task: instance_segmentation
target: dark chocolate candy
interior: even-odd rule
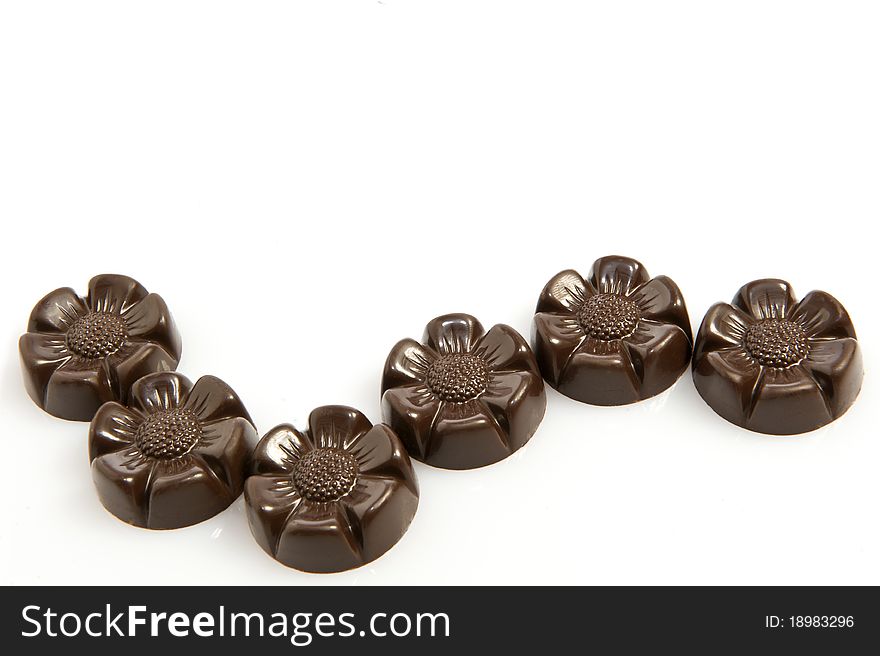
[[[669,388],[686,370],[690,361],[692,342],[690,322],[684,300],[678,287],[669,277],[661,276],[652,279],[643,265],[634,259],[620,256],[606,256],[595,261],[586,280],[573,270],[562,271],[547,283],[538,301],[534,318],[532,339],[536,357],[545,380],[564,395],[582,402],[598,405],[622,405],[649,398]]]
[[[101,502],[109,512],[127,523],[151,529],[170,529],[196,524],[221,512],[240,495],[249,469],[251,454],[257,442],[257,433],[243,404],[227,384],[213,376],[203,376],[194,385],[180,373],[162,372],[144,376],[132,386],[129,406],[111,402],[101,405],[89,428],[89,452],[93,479]]]
[[[382,406],[384,419],[401,438],[411,456],[430,465],[452,469],[470,469],[490,464],[505,458],[523,446],[535,432],[544,415],[546,398],[543,382],[531,349],[521,335],[509,326],[497,324],[486,333],[478,320],[468,314],[448,314],[428,322],[421,344],[409,338],[395,344],[387,360],[382,379]]]
[[[124,401],[126,393],[137,379],[149,373],[176,369],[181,353],[181,340],[165,302],[156,294],[151,294],[137,281],[122,275],[106,274],[94,277],[89,283],[87,298],[81,298],[70,288],[60,288],[48,294],[33,308],[26,332],[20,339],[19,349],[26,390],[36,404],[50,414],[67,419],[89,421],[104,402]]]
[[[360,411],[344,406],[322,406],[310,413],[308,430],[301,431],[288,424],[276,426],[264,436],[254,452],[252,472],[245,485],[246,511],[251,530],[258,544],[271,556],[287,566],[310,572],[336,572],[358,567],[376,559],[398,542],[406,531],[417,509],[419,492],[411,462],[399,439],[387,425],[373,425]]]
[[[793,434],[807,432],[829,423],[844,413],[857,397],[863,377],[862,360],[853,325],[844,307],[832,295],[815,290],[798,302],[789,283],[774,278],[749,282],[737,292],[731,304],[717,303],[707,312],[696,339],[693,366],[694,383],[701,396],[716,413],[733,423],[753,431],[772,434]]]

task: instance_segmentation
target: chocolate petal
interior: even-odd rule
[[[345,448],[357,438],[369,431],[373,426],[369,419],[356,409],[347,406],[330,405],[318,407],[312,411],[308,420],[310,437],[316,448]]]
[[[100,501],[109,512],[124,522],[143,527],[147,527],[148,490],[153,473],[155,461],[142,457],[135,449],[124,449],[96,457],[92,462],[91,468],[92,476]]]
[[[303,500],[289,476],[269,476],[258,475],[247,478],[244,488],[246,513],[251,531],[256,541],[270,556],[275,557],[279,539],[288,520]]]
[[[34,333],[30,332],[21,336],[19,343],[19,353],[25,387],[29,395],[39,407],[45,409],[46,401],[46,393],[49,381],[53,373],[71,358],[63,336],[56,334]]]
[[[272,428],[260,441],[252,454],[252,473],[268,475],[268,474],[287,475],[291,474],[296,463],[305,453],[315,449],[308,437],[290,424],[282,424]]]
[[[122,315],[130,335],[141,339],[159,344],[175,361],[179,361],[181,353],[181,339],[173,319],[163,299],[156,294],[150,294],[130,307]]]
[[[746,284],[736,294],[732,303],[758,320],[770,318],[787,318],[791,309],[795,306],[796,300],[793,290],[788,282],[778,279],[761,279]]]
[[[520,370],[531,371],[540,376],[538,367],[533,354],[528,344],[522,336],[510,326],[500,324],[494,326],[482,337],[478,340],[473,351],[485,359],[492,371],[516,371]]]
[[[241,493],[244,481],[249,471],[251,454],[257,442],[256,430],[251,423],[240,417],[213,422],[203,429],[202,437],[192,451],[202,456],[205,462],[214,472],[217,477],[226,484],[231,493],[236,497]]]
[[[754,323],[754,319],[748,314],[737,308],[725,303],[716,303],[709,309],[704,318],[696,338],[694,350],[694,359],[700,358],[707,352],[739,347],[743,344],[748,327]]]
[[[137,381],[150,374],[171,372],[176,368],[178,361],[157,344],[142,342],[129,343],[123,350],[107,359],[111,375],[118,398],[127,400],[129,392]]]
[[[395,479],[369,476],[360,476],[353,490],[340,501],[347,513],[353,526],[359,526],[362,542],[361,556],[364,562],[370,562],[379,557],[398,542],[409,527],[418,505],[418,493]]]
[[[641,382],[639,394],[641,399],[649,398],[662,392],[674,384],[689,366],[691,357],[691,343],[688,335],[677,325],[666,323],[656,323],[648,321],[641,321],[633,335],[622,340],[627,349],[636,374]]]
[[[103,403],[115,400],[115,393],[111,385],[105,361],[83,361],[72,357],[52,373],[47,383],[44,409],[51,414],[66,419],[85,421],[90,421]]]
[[[545,379],[554,387],[558,385],[572,356],[586,339],[583,329],[571,315],[566,315],[539,313],[533,317],[532,341],[534,348],[534,354],[540,370]]]
[[[349,448],[349,452],[357,459],[359,474],[395,479],[409,488],[414,494],[418,494],[418,488],[410,459],[402,443],[389,427],[382,424],[377,424],[368,432],[355,441]]]
[[[623,405],[640,400],[640,392],[641,382],[637,375],[627,349],[620,340],[604,341],[588,338],[582,344],[573,354],[564,370],[556,387],[563,394],[581,402],[597,405]]]
[[[246,409],[236,393],[230,386],[220,379],[214,376],[207,375],[201,377],[193,386],[183,405],[184,408],[193,412],[203,424],[228,418],[241,417],[254,424]]]
[[[427,371],[431,364],[439,358],[438,354],[431,349],[411,339],[405,339],[398,342],[392,349],[386,361],[383,373],[382,384],[382,390],[409,384],[425,382]]]
[[[826,292],[820,291],[813,291],[808,294],[791,310],[790,319],[801,324],[809,337],[816,338],[855,338],[856,334],[851,320],[846,310],[838,300]]]
[[[546,396],[542,379],[540,374],[528,371],[514,371],[492,373],[490,384],[486,392],[480,397],[502,430],[507,433],[507,442],[512,452],[522,447],[534,434],[544,415],[546,404]]]
[[[309,572],[335,572],[354,568],[364,563],[363,548],[363,536],[359,520],[351,514],[338,502],[316,503],[305,500],[290,515],[280,534],[275,555],[276,559],[289,566]]]
[[[180,407],[193,387],[189,379],[180,373],[172,372],[156,372],[145,376],[139,379],[131,385],[130,398],[132,404],[147,414],[170,410]]]
[[[66,333],[76,320],[89,312],[88,308],[83,300],[69,287],[54,290],[41,299],[33,309],[28,322],[28,332]]]
[[[441,403],[423,384],[387,389],[382,396],[382,412],[384,420],[401,440],[410,455],[423,461],[427,451],[435,419],[440,409]]]
[[[629,298],[639,306],[640,315],[643,319],[672,324],[679,327],[691,340],[692,331],[686,305],[680,290],[673,280],[665,276],[658,276],[638,288],[631,293]]]
[[[136,302],[147,296],[148,292],[142,285],[135,280],[127,276],[114,274],[102,274],[92,278],[89,283],[87,302],[89,308],[97,312],[110,312],[121,314],[125,312]]]
[[[427,324],[423,339],[426,345],[443,355],[454,353],[463,353],[470,352],[476,342],[484,333],[483,327],[475,317],[467,314],[447,314],[434,319]]]
[[[815,380],[804,367],[796,365],[785,369],[763,368],[763,374],[756,387],[752,410],[745,427],[754,431],[773,434],[792,434],[806,432],[828,423],[834,419],[824,394]]]
[[[443,403],[436,419],[434,429],[429,441],[425,462],[434,466],[450,469],[469,469],[491,464],[499,461],[510,455],[513,450],[508,442],[508,437],[484,404],[477,399],[461,404]]]
[[[860,390],[863,377],[862,356],[856,340],[851,337],[826,341],[811,341],[809,354],[801,364],[812,376],[823,393],[832,417],[836,418],[843,414],[854,402]]]
[[[149,501],[147,513],[147,527],[153,529],[166,529],[179,528],[192,525],[208,519],[223,511],[233,502],[240,492],[229,487],[198,454],[189,454],[178,459],[170,460],[157,460],[149,491]]]
[[[628,295],[631,291],[650,280],[648,273],[642,264],[636,260],[628,257],[612,255],[597,259],[593,264],[587,279],[599,293],[606,293]]]
[[[110,402],[102,405],[92,420],[89,429],[89,457],[91,461],[100,456],[127,448],[134,440],[138,428],[143,421],[143,417],[133,410],[116,402]]]
[[[577,311],[583,304],[588,297],[596,293],[591,284],[585,281],[578,272],[570,269],[556,274],[545,286],[540,295],[535,312],[540,313],[572,313]]]
[[[731,347],[722,350],[705,351],[693,360],[693,376],[696,388],[705,401],[715,412],[729,421],[740,426],[746,426],[753,411],[764,370],[751,359],[741,347]]]

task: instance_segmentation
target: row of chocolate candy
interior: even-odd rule
[[[225,509],[244,489],[250,530],[261,547],[284,564],[308,571],[339,571],[370,562],[396,543],[407,529],[418,505],[418,488],[408,455],[440,468],[467,469],[498,462],[525,444],[538,428],[546,405],[542,376],[563,394],[588,403],[613,406],[645,399],[669,388],[688,367],[692,351],[689,319],[679,288],[667,277],[650,278],[641,263],[613,255],[596,261],[586,279],[568,269],[547,283],[536,308],[532,337],[538,359],[518,332],[502,324],[485,331],[477,319],[465,314],[444,315],[428,323],[421,343],[405,338],[388,355],[382,382],[382,409],[386,424],[373,425],[358,411],[340,405],[313,410],[306,431],[285,424],[272,429],[258,442],[252,420],[231,388],[215,377],[203,377],[193,385],[175,370],[182,343],[165,302],[126,276],[106,275],[94,277],[84,300],[67,287],[49,294],[36,305],[19,344],[27,391],[46,412],[70,419],[90,420],[89,450],[95,484],[104,507],[125,522],[149,528],[174,528],[202,521]],[[797,304],[787,282],[765,279],[742,287],[731,305],[718,304],[709,311],[698,334],[693,376],[701,394],[720,415],[750,429],[776,433],[803,432],[827,423],[846,411],[857,395],[862,376],[860,356],[850,320],[836,299],[816,291]]]
[[[259,441],[252,418],[233,389],[217,377],[204,376],[194,384],[175,371],[181,355],[181,338],[164,300],[127,276],[108,274],[91,279],[85,299],[67,287],[50,292],[35,305],[19,345],[25,387],[36,404],[56,417],[89,421],[88,446],[92,475],[99,499],[108,511],[126,523],[149,529],[174,529],[201,522],[224,510],[244,492],[249,525],[258,544],[281,563],[307,571],[328,572],[349,569],[372,561],[394,545],[406,531],[418,506],[418,488],[411,462],[398,437],[384,424],[373,426],[363,414],[345,406],[326,406],[314,409],[304,432],[285,424],[272,429]]]
[[[863,376],[862,358],[851,319],[841,303],[825,291],[812,291],[799,301],[788,281],[763,278],[743,285],[729,303],[716,303],[706,313],[694,343],[692,367],[695,388],[711,408],[726,420],[752,431],[770,434],[794,434],[812,431],[840,417],[857,399]],[[563,271],[549,281],[539,299],[534,320],[534,348],[545,379],[566,396],[591,404],[617,405],[646,399],[668,388],[691,363],[691,331],[685,303],[677,285],[664,275],[651,279],[642,263],[629,258],[610,256],[595,261],[586,280],[573,270]]]

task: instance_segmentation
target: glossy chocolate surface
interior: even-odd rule
[[[418,488],[411,462],[399,439],[389,427],[383,424],[373,425],[360,411],[344,406],[322,406],[311,412],[308,428],[303,432],[288,424],[276,426],[264,436],[254,452],[252,474],[246,481],[245,492],[247,515],[252,534],[264,551],[284,565],[309,572],[336,572],[351,569],[373,561],[397,543],[409,527],[418,506]]]
[[[763,279],[746,284],[736,294],[731,304],[717,302],[707,313],[697,334],[693,363],[694,382],[701,396],[716,413],[735,424],[756,432],[782,435],[807,432],[827,424],[842,415],[855,402],[863,379],[862,358],[852,323],[844,307],[832,295],[814,290],[798,302],[790,284],[779,279]]]
[[[535,432],[544,415],[546,398],[543,381],[532,351],[521,335],[509,326],[498,324],[486,332],[476,318],[466,314],[450,314],[436,318],[427,324],[422,343],[406,338],[395,345],[387,359],[382,380],[382,406],[384,419],[400,437],[412,457],[431,465],[451,469],[469,469],[491,464],[505,458],[523,446]]]
[[[124,522],[149,529],[173,529],[195,524],[224,511],[241,493],[250,465],[252,452],[257,442],[257,433],[243,404],[227,384],[213,376],[203,376],[194,385],[180,373],[162,372],[144,376],[132,386],[129,406],[111,401],[101,406],[89,427],[89,454],[93,479],[99,498],[107,510]]]
[[[667,276],[651,278],[642,263],[628,257],[608,256],[595,261],[586,279],[574,270],[563,270],[547,283],[538,301],[532,327],[532,341],[541,373],[550,385],[568,397],[594,405],[622,405],[646,399],[667,390],[689,366],[692,347],[691,329],[685,302],[677,285]]]
[[[137,281],[122,275],[106,274],[94,277],[89,283],[87,297],[81,298],[70,288],[59,288],[40,300],[31,313],[26,333],[20,338],[19,349],[25,387],[36,404],[50,414],[66,419],[89,421],[104,402],[125,400],[125,395],[137,379],[149,373],[176,369],[181,353],[181,340],[168,308],[160,296],[150,293]]]

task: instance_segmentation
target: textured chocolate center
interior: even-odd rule
[[[635,330],[640,319],[639,309],[634,302],[623,296],[616,294],[606,294],[602,293],[589,297],[581,307],[577,314],[577,320],[588,335],[596,339],[607,341],[619,339],[632,334]]]
[[[488,385],[489,371],[488,365],[484,359],[476,355],[465,353],[456,353],[441,357],[430,365],[427,374],[426,383],[432,392],[445,401],[456,403],[461,403],[473,399],[486,390]]]
[[[349,452],[335,448],[320,448],[307,453],[296,463],[293,474],[293,480],[297,489],[304,498],[316,502],[329,502],[337,500],[349,493],[357,482],[358,468],[356,460]]]
[[[69,329],[66,336],[67,347],[75,353],[86,358],[93,359],[105,357],[118,351],[124,343],[128,335],[127,327],[123,318],[118,314],[107,312],[93,312],[78,319]]]
[[[744,338],[744,346],[753,358],[763,366],[778,368],[784,368],[796,364],[805,358],[809,352],[809,346],[806,335],[801,325],[795,322],[781,319],[765,319],[749,327]]]
[[[135,436],[135,446],[146,456],[159,459],[172,459],[186,454],[197,444],[202,434],[201,426],[193,413],[186,410],[172,410],[155,413],[151,415],[139,426]]]

